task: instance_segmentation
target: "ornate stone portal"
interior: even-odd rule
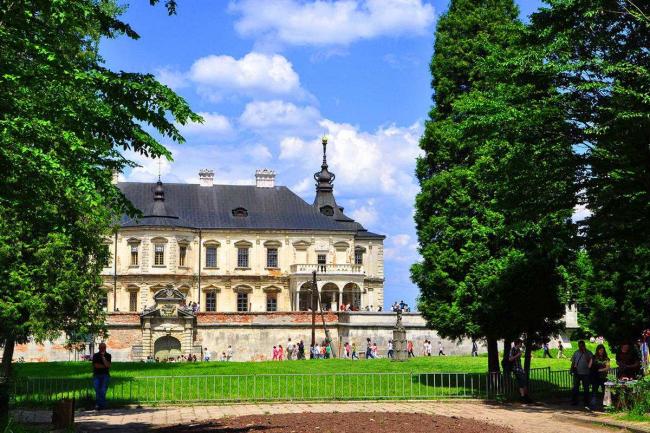
[[[142,357],[145,359],[151,356],[161,361],[195,353],[200,357],[200,346],[194,347],[196,320],[195,314],[185,305],[186,297],[181,291],[169,286],[154,293],[154,307],[146,310],[141,316],[142,334]]]

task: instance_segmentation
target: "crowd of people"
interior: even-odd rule
[[[391,311],[394,312],[411,312],[409,305],[402,300],[398,303],[399,302],[394,302],[391,307]]]
[[[578,348],[570,358],[570,372],[573,378],[572,397],[571,401],[572,405],[578,405],[581,392],[582,394],[582,402],[585,408],[589,410],[602,405],[605,386],[611,371],[611,361],[602,337],[591,337],[590,342],[597,345],[594,353],[587,349],[584,339],[578,342]],[[504,373],[508,377],[513,374],[519,389],[521,401],[525,403],[531,402],[528,390],[528,378],[522,366],[521,359],[525,353],[522,339],[516,339],[513,343],[509,352],[505,353],[502,362]],[[638,378],[641,374],[641,354],[644,350],[640,344],[635,345],[628,342],[623,342],[619,346],[616,356],[617,374],[616,379],[624,382]],[[557,340],[558,358],[565,358],[563,340]],[[542,358],[551,358],[549,343],[545,342],[542,346],[543,352]]]

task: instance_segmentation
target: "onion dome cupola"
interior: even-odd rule
[[[146,225],[165,226],[189,226],[178,215],[165,201],[165,191],[164,186],[159,176],[158,180],[153,188],[153,201],[146,205],[142,210],[143,215],[140,219],[141,223]]]
[[[316,182],[316,195],[313,206],[322,214],[326,216],[331,217],[338,221],[354,221],[343,214],[343,208],[337,205],[333,192],[333,183],[336,177],[334,173],[329,171],[327,161],[327,137],[322,137],[323,155],[323,159],[320,171],[317,172],[313,175]]]

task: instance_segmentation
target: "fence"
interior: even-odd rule
[[[124,377],[112,377],[107,398],[113,404],[219,402],[365,400],[394,400],[484,398],[491,399],[501,396],[511,396],[517,393],[517,382],[508,376],[500,375],[493,376],[483,373],[422,373],[401,372],[395,373],[272,374],[248,375],[160,376]],[[62,398],[74,398],[78,400],[93,400],[94,392],[91,378],[64,379],[58,378],[19,378],[13,384],[13,403],[18,406],[43,405]],[[530,369],[530,390],[535,395],[551,394],[571,390],[572,378],[569,371],[553,371],[548,368]]]

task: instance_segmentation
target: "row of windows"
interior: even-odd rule
[[[236,302],[237,312],[246,312],[250,310],[249,298],[249,294],[245,292],[238,292]],[[206,293],[205,304],[205,310],[209,312],[217,312],[217,295],[215,291],[210,291]],[[277,311],[277,295],[274,293],[268,293],[266,299],[266,311],[271,312]],[[129,294],[129,311],[134,312],[138,311],[138,291],[131,291]],[[108,295],[101,297],[100,303],[101,307],[106,311],[108,307]]]
[[[249,293],[243,292],[238,292],[236,302],[237,312],[246,312],[250,310],[249,297]],[[217,295],[215,291],[206,292],[206,298],[205,311],[212,312],[217,311]],[[271,312],[277,311],[277,295],[274,293],[268,293],[266,297],[266,311]]]
[[[218,267],[217,254],[217,246],[207,246],[205,249],[206,256],[205,268],[214,268]],[[237,268],[249,268],[249,248],[242,247],[237,250]],[[165,245],[161,244],[155,244],[154,249],[154,266],[165,266]],[[271,268],[278,268],[278,248],[267,248],[266,267]],[[136,245],[131,245],[131,266],[139,266],[139,247]],[[184,267],[186,264],[187,246],[179,246],[179,266]],[[358,265],[363,265],[363,251],[359,250],[355,250],[354,259],[354,263]],[[317,258],[317,263],[322,265],[326,264],[327,258],[325,254],[319,254]]]

